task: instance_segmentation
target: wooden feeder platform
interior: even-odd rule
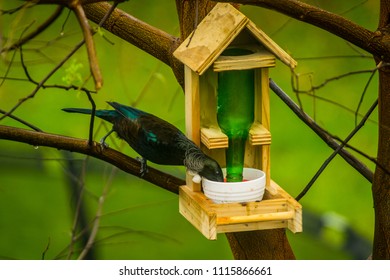
[[[216,204],[201,192],[194,192],[187,186],[180,187],[179,194],[179,212],[195,227],[207,238],[211,240],[216,240],[218,233],[236,232],[258,230],[281,228],[287,228],[294,233],[302,232],[302,206],[293,198],[273,181],[271,181],[271,185],[267,187],[262,201],[256,202],[217,204]]]
[[[204,195],[201,184],[193,183],[191,175],[187,174],[186,185],[179,188],[179,212],[208,239],[215,240],[218,233],[250,231],[267,229],[286,228],[295,233],[302,231],[302,206],[276,183],[271,180],[270,167],[270,148],[271,144],[270,121],[269,68],[276,66],[276,58],[291,69],[295,68],[297,64],[295,60],[243,14],[228,3],[217,3],[207,16],[200,22],[196,29],[174,52],[174,56],[184,64],[186,128],[186,135],[209,156],[219,162],[222,167],[226,166],[225,150],[228,146],[228,138],[218,126],[217,115],[218,76],[220,72],[254,69],[254,122],[250,129],[248,139],[246,144],[244,166],[262,170],[266,175],[266,189],[262,201],[241,203],[216,204]],[[234,48],[250,50],[251,54],[239,56],[223,55],[224,49]]]

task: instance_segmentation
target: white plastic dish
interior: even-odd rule
[[[256,201],[261,201],[263,197],[265,189],[266,177],[265,173],[258,169],[248,168],[244,168],[243,173],[243,177],[245,181],[241,182],[218,182],[209,180],[205,178],[202,178],[203,191],[206,197],[210,198],[213,202],[218,204],[227,203],[238,203]],[[224,177],[226,176],[226,169],[223,169]]]

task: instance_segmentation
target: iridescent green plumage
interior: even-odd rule
[[[127,106],[114,102],[107,102],[116,110],[96,110],[96,116],[112,123],[113,125],[113,130],[117,133],[118,137],[126,141],[136,152],[142,156],[145,170],[147,160],[158,164],[167,165],[184,165],[192,172],[205,177],[210,180],[219,181],[223,181],[223,177],[221,169],[217,162],[206,155],[190,140],[178,129],[171,124],[153,115],[135,108]],[[92,114],[90,109],[67,108],[63,111],[87,114]],[[103,138],[103,144],[106,137]]]

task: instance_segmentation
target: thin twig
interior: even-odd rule
[[[365,1],[362,1],[358,3],[351,7],[350,7],[346,10],[338,14],[343,15],[344,15],[352,11],[361,6],[367,2],[369,1],[367,0],[363,0]]]
[[[367,83],[366,84],[362,93],[359,101],[358,104],[357,108],[355,112],[355,127],[357,124],[357,120],[359,113],[360,108],[363,102],[365,95],[367,91],[368,87],[370,84],[374,76],[377,71],[377,70],[381,68],[383,64],[382,60],[372,72]]]
[[[345,146],[348,142],[364,125],[366,121],[371,114],[376,108],[378,104],[378,98],[372,105],[361,121],[352,131],[346,138],[339,146],[338,148],[334,150],[334,151],[322,165],[307,185],[302,191],[296,198],[298,202],[310,189],[314,183],[325,169],[328,165],[333,159]]]
[[[41,129],[33,125],[22,119],[11,114],[9,114],[8,117],[9,117],[32,129],[39,132],[44,132]],[[1,109],[0,108],[0,113],[2,114],[6,114],[7,112]]]
[[[346,147],[359,154],[373,163],[380,168],[386,173],[389,175],[390,175],[390,170],[386,169],[386,168],[383,164],[379,163],[377,159],[371,156],[356,148],[348,144],[346,144]],[[331,135],[332,138],[340,142],[344,141],[339,137],[335,135]]]
[[[103,84],[103,80],[98,61],[95,47],[93,39],[93,33],[91,29],[81,3],[79,0],[75,0],[73,5],[71,7],[75,14],[79,22],[81,28],[83,32],[84,40],[86,45],[89,62],[90,68],[91,73],[95,83],[95,88],[97,92],[101,88]]]
[[[186,46],[187,47],[189,46],[196,31],[198,25],[199,11],[199,4],[198,0],[196,0],[195,17],[194,22],[194,26],[193,31],[189,40]]]
[[[27,1],[29,2],[26,2],[19,6],[13,9],[7,10],[0,10],[0,15],[9,14],[10,14],[10,15],[15,13],[23,9],[25,9],[35,6],[33,5],[37,4],[31,1]]]
[[[96,105],[89,91],[86,91],[87,96],[91,104],[92,109],[91,112],[90,120],[89,133],[88,144],[91,145],[92,145],[93,140],[94,122],[96,110]],[[98,26],[100,28],[112,13],[120,2],[123,2],[121,1],[115,1],[114,3],[104,16],[100,22]],[[93,35],[97,32],[93,32],[93,34],[91,35]]]
[[[305,112],[301,110],[287,94],[270,78],[270,87],[272,90],[306,125],[310,128],[330,147],[335,150],[339,148],[340,146],[332,137],[315,122]],[[339,151],[340,156],[361,174],[369,181],[372,182],[373,180],[373,172],[366,166],[347,151],[344,148]]]
[[[88,143],[90,145],[92,145],[93,141],[93,140],[94,122],[96,109],[96,105],[89,91],[86,92],[86,93],[91,104],[92,108],[90,120],[89,132]]]
[[[0,116],[0,121],[7,117],[11,114],[20,106],[26,101],[29,99],[34,98],[34,97],[39,90],[40,88],[44,88],[47,80],[60,68],[65,64],[65,62],[69,60],[69,58],[73,56],[76,52],[85,42],[85,40],[82,40],[82,41],[78,43],[70,53],[58,64],[49,72],[47,76],[42,79],[39,83],[33,82],[35,81],[29,79],[31,82],[36,83],[36,88],[28,95],[23,98],[20,99],[17,104],[1,117]],[[100,25],[102,25],[109,15],[120,1],[118,1],[114,3],[114,4],[108,12],[103,18]],[[87,93],[93,92],[94,91],[89,91],[83,90]]]
[[[295,57],[295,59],[300,61],[305,60],[322,60],[339,59],[351,59],[355,60],[357,58],[361,58],[368,59],[372,60],[373,59],[372,55],[360,54],[356,54],[358,55],[331,55],[308,57]],[[350,45],[350,43],[348,42],[346,43]]]
[[[16,52],[15,51],[12,55],[12,57],[8,66],[4,75],[4,77],[7,77],[10,71],[14,60],[16,56]],[[24,33],[28,30],[30,26],[27,26],[22,32],[20,36],[20,38],[23,38]],[[4,78],[2,78],[2,80],[0,84],[0,88],[3,85],[6,79]],[[21,56],[22,58],[22,55]]]
[[[80,260],[84,259],[87,254],[92,247],[95,241],[98,231],[100,223],[100,221],[103,211],[103,205],[105,201],[106,196],[107,196],[109,188],[111,185],[115,174],[118,169],[114,167],[113,167],[108,181],[107,182],[100,197],[99,198],[97,209],[92,228],[87,242],[85,246],[80,254],[78,258]]]
[[[82,171],[80,175],[76,175],[73,168],[68,164],[68,168],[70,169],[69,173],[71,174],[70,189],[72,189],[76,195],[75,209],[74,214],[73,223],[71,231],[71,238],[70,243],[68,247],[69,248],[68,252],[67,259],[71,259],[74,253],[74,246],[78,239],[76,233],[79,227],[80,216],[83,203],[83,199],[85,188],[85,178],[86,162],[88,157],[84,159],[82,167]],[[77,180],[72,179],[77,176]]]
[[[299,93],[309,93],[313,91],[313,90],[317,90],[322,88],[326,86],[328,83],[342,79],[353,75],[369,73],[375,72],[377,69],[376,67],[375,69],[363,70],[353,71],[346,73],[333,77],[326,79],[320,84],[311,86],[311,88],[307,90],[300,90],[299,87],[300,86],[294,85],[294,92]],[[298,75],[294,73],[293,74],[297,76],[296,80],[298,79]]]
[[[0,121],[2,120],[10,114],[11,114],[20,106],[26,101],[29,99],[34,98],[35,94],[36,95],[40,88],[42,88],[47,80],[59,69],[63,66],[68,59],[84,44],[84,40],[75,46],[75,48],[58,64],[38,83],[33,91],[28,95],[18,101],[18,103],[5,114],[1,117],[0,116]]]
[[[20,57],[23,70],[24,70],[24,74],[25,74],[29,82],[33,83],[34,85],[38,85],[39,83],[34,80],[30,75],[27,67],[24,62],[23,48],[22,45],[19,47],[20,51]]]
[[[48,242],[46,246],[46,247],[42,253],[41,260],[45,260],[45,258],[46,254],[50,247],[51,240],[49,236],[48,241]]]
[[[152,71],[151,72],[147,81],[145,82],[143,87],[137,97],[131,104],[131,106],[136,107],[145,96],[150,89],[157,77],[156,72],[157,74],[162,65],[161,61],[160,63],[159,61],[156,65],[155,69]]]
[[[0,49],[0,54],[9,51],[14,50],[18,48],[22,45],[26,43],[40,34],[48,28],[51,24],[55,22],[56,19],[61,15],[64,8],[63,6],[58,6],[57,8],[51,16],[44,22],[40,25],[32,32],[25,36],[21,38],[16,42],[9,46],[3,47],[5,48]]]
[[[303,94],[321,101],[323,101],[338,107],[344,110],[349,113],[355,114],[357,110],[353,109],[352,109],[338,102],[318,95],[313,96],[312,94],[308,93],[300,93]],[[370,119],[366,121],[368,121],[372,123],[377,125],[378,123],[376,120]],[[358,116],[362,117],[364,115],[360,113],[358,113]]]

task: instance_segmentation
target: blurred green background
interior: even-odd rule
[[[219,235],[217,241],[208,241],[178,213],[178,197],[95,159],[52,149],[0,140],[0,259],[63,259],[77,257],[81,249],[76,243],[70,247],[76,208],[71,188],[74,181],[84,185],[85,215],[88,223],[93,224],[101,194],[107,191],[93,253],[95,258],[104,259],[231,259],[232,255],[224,235]],[[364,259],[370,254],[374,222],[370,183],[340,158],[336,157],[301,202],[304,213],[304,233],[287,235],[298,259]],[[140,50],[103,30],[103,35],[94,36],[104,79],[104,87],[94,98],[98,108],[107,108],[105,101],[114,101],[135,106],[163,118],[184,131],[184,96],[169,67]],[[244,5],[241,10],[283,48],[298,61],[299,89],[306,90],[330,78],[354,71],[374,69],[374,61],[365,52],[326,32],[271,11]],[[271,165],[272,178],[293,196],[299,194],[332,151],[308,128],[271,92],[271,130],[272,134]],[[354,112],[371,73],[367,73],[345,77],[329,83],[318,91],[299,95],[304,108],[322,127],[344,139],[355,126]],[[40,91],[15,111],[15,115],[30,122],[44,131],[87,139],[89,118],[81,115],[63,113],[62,107],[91,107],[84,93],[73,90],[67,91],[51,88]],[[23,47],[24,59],[32,78],[39,81],[65,57],[81,39],[82,35],[74,15],[65,11],[52,27]],[[15,79],[0,80],[0,109],[9,110],[22,98],[31,93],[35,86],[25,80],[19,53],[3,53],[0,66],[1,76]],[[146,0],[125,2],[120,8],[148,23],[176,36],[179,32],[175,1]],[[55,8],[50,6],[38,6],[12,14],[2,14],[0,30],[3,44],[19,38],[23,32],[32,32]],[[307,2],[344,16],[371,30],[375,30],[379,12],[379,1],[318,1]],[[89,74],[88,60],[83,46],[46,84],[82,84]],[[375,157],[377,142],[377,122],[375,113],[350,143],[367,154]],[[271,77],[296,101],[291,86],[291,72],[280,61],[270,72]],[[366,91],[360,112],[364,113],[377,97],[377,75]],[[115,137],[109,137],[110,146],[132,156],[138,156]],[[99,140],[110,127],[99,120],[96,125],[95,140]],[[184,168],[157,166],[157,167],[183,179]],[[0,5],[3,11],[17,6],[20,2],[2,1]],[[1,121],[1,125],[24,127],[20,124],[8,118]],[[374,164],[355,154],[373,170]],[[89,80],[85,86],[93,89]]]

